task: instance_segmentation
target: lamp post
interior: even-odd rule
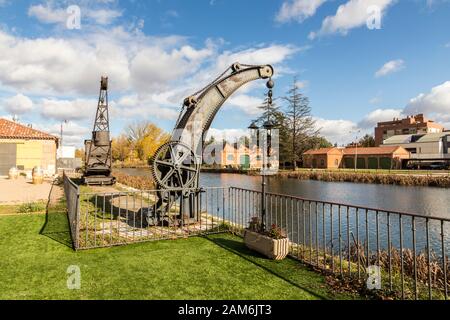
[[[266,214],[266,179],[267,171],[271,166],[269,159],[271,155],[271,147],[272,129],[274,128],[274,124],[269,120],[267,120],[262,127],[258,127],[256,123],[254,122],[247,128],[251,130],[252,137],[256,137],[257,143],[257,150],[259,149],[259,145],[261,145],[261,154],[262,158],[261,173],[261,222],[261,230],[265,232],[266,226],[265,220]],[[260,133],[260,129],[263,129],[264,135],[263,143],[259,144]]]
[[[63,120],[62,122],[61,120],[60,131],[60,157],[62,157],[62,153],[63,139],[63,124],[67,124],[68,122],[68,120]]]
[[[267,119],[264,123],[262,127],[264,133],[264,137],[263,142],[260,146],[259,141],[260,138],[259,133],[261,128],[254,122],[248,127],[251,131],[252,135],[256,138],[257,142],[257,150],[261,147],[262,162],[261,171],[262,182],[261,183],[262,190],[261,195],[261,231],[265,231],[266,203],[266,175],[268,174],[268,170],[271,166],[269,159],[271,155],[271,149],[272,131],[274,127],[273,123],[270,119],[270,108],[272,104],[272,89],[274,86],[274,82],[270,78],[266,85],[269,90],[267,96]]]
[[[356,135],[355,138],[355,158],[354,169],[356,173],[357,170],[357,164],[358,148],[358,135]],[[357,130],[356,133],[356,134],[360,133],[361,130]],[[355,131],[351,131],[348,133],[355,133]]]

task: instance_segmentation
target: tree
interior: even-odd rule
[[[112,157],[113,161],[122,161],[122,162],[126,160],[130,157],[131,150],[132,150],[131,146],[131,142],[125,134],[120,134],[117,138],[113,138],[112,141]]]
[[[300,92],[297,77],[294,77],[292,85],[287,94],[289,94],[283,98],[287,103],[285,115],[286,123],[288,131],[288,136],[290,143],[290,157],[294,171],[296,168],[298,159],[301,159],[301,155],[308,149],[308,145],[311,145],[310,139],[317,139],[319,132],[315,125],[315,121],[311,115],[311,108],[309,105],[309,99]]]
[[[85,158],[85,152],[84,148],[80,148],[79,150],[78,147],[75,151],[75,158],[81,158],[83,162]]]
[[[276,99],[273,99],[272,103],[269,103],[269,98],[266,93],[263,103],[257,107],[263,112],[260,116],[256,121],[259,127],[262,127],[266,121],[270,120],[273,124],[273,128],[278,130],[279,142],[279,147],[278,154],[279,162],[284,162],[289,161],[288,153],[288,143],[287,145],[288,137],[288,133],[286,127],[286,116],[279,108],[275,103]]]
[[[168,141],[171,136],[165,132],[160,128],[154,124],[150,122],[146,121],[141,121],[128,125],[126,132],[126,136],[130,143],[131,149],[137,154],[138,158],[142,161],[147,162],[149,159],[161,145]]]
[[[330,142],[324,137],[320,136],[315,136],[317,137],[311,137],[307,143],[307,149],[317,149],[324,148],[337,147],[337,144],[334,145]]]
[[[373,136],[368,134],[367,134],[361,138],[358,143],[361,147],[375,147],[375,140]]]

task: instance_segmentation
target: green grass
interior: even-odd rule
[[[279,262],[268,260],[246,249],[240,238],[227,234],[176,240],[151,242],[111,248],[74,252],[70,247],[70,238],[66,216],[62,213],[52,213],[47,216],[40,215],[0,216],[0,281],[1,285],[0,299],[283,299],[353,299],[353,295],[333,293],[326,284],[324,277],[291,259]],[[81,270],[81,290],[67,290],[67,268],[71,265],[78,265]]]
[[[0,215],[12,215],[22,213],[20,214],[27,213],[45,213],[46,209],[46,203],[42,202],[29,202],[31,203],[27,203],[15,205],[0,205]]]

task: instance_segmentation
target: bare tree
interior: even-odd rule
[[[315,121],[311,115],[311,109],[309,105],[309,99],[300,92],[299,85],[297,77],[294,77],[292,85],[287,94],[289,94],[283,98],[287,103],[285,116],[289,139],[291,144],[290,157],[292,164],[293,170],[296,170],[297,164],[297,160],[301,158],[301,154],[307,149],[309,144],[308,139],[316,139],[319,133],[319,129],[316,128]]]

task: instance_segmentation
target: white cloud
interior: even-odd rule
[[[316,13],[316,10],[327,0],[290,0],[288,1],[284,1],[282,5],[275,18],[276,21],[282,23],[288,22],[294,20],[298,22],[302,22]]]
[[[241,138],[244,137],[249,136],[249,130],[245,129],[222,129],[210,128],[206,136],[206,140],[211,139],[209,138],[214,137],[216,141],[226,140],[227,141],[232,143],[237,141]]]
[[[126,119],[147,118],[153,118],[161,120],[176,120],[179,113],[179,110],[174,109],[173,106],[167,106],[163,104],[161,105],[154,101],[154,97],[150,95],[144,96],[140,96],[136,94],[123,96],[116,102],[111,103],[111,114],[116,118]]]
[[[94,119],[98,101],[93,99],[89,99],[61,100],[53,98],[51,99],[44,98],[38,103],[38,107],[40,111],[41,116],[47,119],[53,119],[58,121],[69,120],[73,120]]]
[[[55,94],[64,95],[78,93],[91,94],[98,91],[98,82],[101,74],[108,74],[111,79],[111,85],[117,90],[125,90],[129,84],[130,73],[129,68],[128,53],[125,47],[120,46],[101,35],[96,37],[103,37],[106,42],[97,42],[92,38],[88,39],[78,38],[67,39],[59,38],[38,38],[34,39],[15,37],[0,30],[0,83],[4,86],[23,91],[39,94]]]
[[[368,129],[372,129],[376,126],[378,122],[389,121],[393,119],[394,118],[402,118],[403,116],[403,110],[401,109],[376,109],[365,116],[358,124],[359,127],[362,128]]]
[[[429,93],[422,93],[415,97],[411,99],[404,109],[406,114],[413,114],[421,112],[421,113],[438,115],[436,119],[450,115],[450,80],[443,83],[432,88]]]
[[[52,24],[58,23],[62,24],[66,23],[68,16],[69,16],[65,9],[60,8],[58,9],[52,8],[48,2],[46,5],[41,4],[35,5],[30,6],[28,10],[28,14],[30,17],[34,17],[38,20],[43,23]]]
[[[237,94],[239,95],[234,95],[229,98],[226,103],[226,107],[236,108],[248,115],[254,116],[260,114],[261,110],[257,107],[262,104],[263,99],[243,94]]]
[[[316,32],[311,32],[309,36],[310,39],[330,34],[339,33],[343,35],[347,34],[349,30],[366,25],[367,20],[370,16],[367,11],[372,6],[378,6],[382,16],[384,16],[389,6],[393,4],[396,0],[349,0],[348,2],[339,6],[334,16],[328,16],[323,20],[321,28]]]
[[[71,13],[66,12],[69,3],[62,2],[57,6],[54,1],[48,1],[44,4],[31,5],[28,10],[28,16],[36,18],[39,21],[46,24],[57,24],[65,26],[68,19]],[[101,25],[109,25],[117,18],[122,16],[122,12],[114,9],[96,7],[94,3],[86,1],[80,3],[80,10],[82,22],[84,22]]]
[[[338,143],[339,145],[346,144],[355,140],[355,135],[357,130],[360,130],[355,122],[349,120],[337,119],[336,120],[332,119],[314,118],[316,122],[316,128],[320,129],[320,134],[328,140],[333,143]],[[360,135],[360,133],[357,134]]]
[[[33,108],[33,104],[32,100],[28,97],[20,93],[19,94],[3,100],[4,108],[6,111],[13,115],[17,115],[26,113],[32,110]]]
[[[119,10],[105,9],[97,9],[89,10],[83,9],[83,13],[85,14],[87,18],[89,18],[96,23],[100,25],[108,25],[112,23],[115,19],[122,16],[122,12],[118,11]]]
[[[385,63],[380,69],[376,71],[375,76],[376,77],[382,77],[387,75],[393,73],[397,72],[404,68],[405,63],[402,59],[398,59],[396,60],[392,60]]]

